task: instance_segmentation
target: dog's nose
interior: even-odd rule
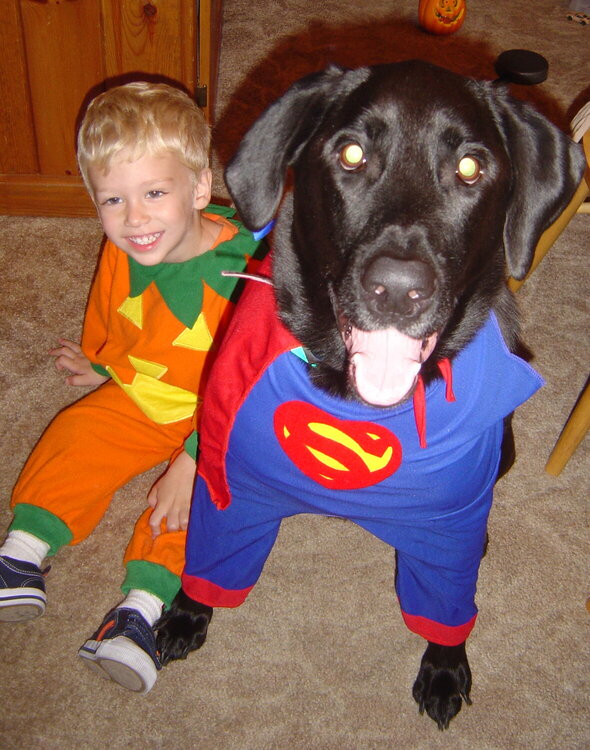
[[[431,266],[419,260],[411,260],[399,259],[386,255],[381,255],[372,260],[366,269],[361,280],[364,290],[371,295],[371,302],[375,310],[381,313],[393,313],[407,317],[413,317],[424,311],[431,303],[435,288],[435,276]]]

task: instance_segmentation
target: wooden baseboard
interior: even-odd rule
[[[96,209],[79,177],[62,177],[57,178],[35,175],[10,175],[2,174],[0,178],[0,214],[5,215],[61,217],[85,217],[96,216]]]

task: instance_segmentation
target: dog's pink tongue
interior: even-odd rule
[[[408,395],[414,386],[422,364],[432,352],[438,336],[434,334],[425,340],[411,338],[392,328],[378,331],[364,331],[349,326],[350,335],[345,336],[345,343],[349,352],[349,374],[359,394],[366,402],[378,406],[393,406]]]

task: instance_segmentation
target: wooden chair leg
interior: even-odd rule
[[[590,427],[590,380],[586,385],[559,438],[548,460],[545,468],[546,472],[554,476],[558,476],[584,437]]]

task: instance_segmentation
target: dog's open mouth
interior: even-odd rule
[[[437,332],[423,339],[415,339],[404,334],[393,328],[370,331],[358,329],[342,314],[336,314],[341,334],[349,356],[348,373],[351,382],[360,397],[369,404],[382,407],[393,406],[410,396],[415,387],[422,364],[426,361],[436,346],[438,336]],[[222,276],[234,276],[262,282],[274,286],[271,278],[264,276],[242,272],[222,271]]]
[[[436,333],[424,339],[414,339],[393,328],[374,331],[365,331],[356,328],[341,316],[340,320],[342,337],[349,354],[349,376],[352,384],[361,398],[368,403],[377,406],[392,406],[400,402],[410,395],[414,388],[422,365],[434,350],[438,337]]]

